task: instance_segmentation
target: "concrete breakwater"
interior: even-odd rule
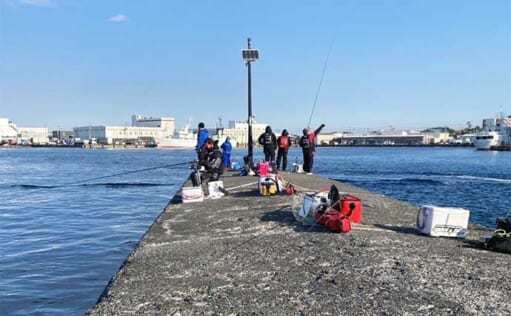
[[[471,227],[470,237],[466,240],[425,237],[417,234],[415,228],[417,208],[412,205],[369,192],[350,185],[314,176],[286,174],[285,177],[300,188],[318,190],[335,183],[341,191],[352,193],[362,198],[365,208],[363,224],[354,226],[350,234],[330,233],[320,226],[304,227],[294,219],[290,207],[293,198],[287,196],[259,197],[254,182],[256,178],[227,175],[223,179],[226,188],[240,187],[222,199],[193,204],[179,204],[177,195],[157,219],[125,263],[90,313],[94,315],[230,315],[260,314],[264,315],[324,314],[369,315],[379,314],[398,315],[409,314],[432,315],[455,314],[507,315],[511,313],[511,283],[506,280],[511,273],[511,256],[482,250],[478,241],[481,236],[490,232],[480,227]]]

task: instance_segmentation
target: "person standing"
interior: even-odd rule
[[[274,162],[275,160],[275,152],[277,145],[277,139],[270,126],[267,126],[264,133],[260,135],[258,140],[259,144],[263,146],[264,153],[266,162]]]
[[[231,138],[227,136],[225,141],[221,146],[221,148],[223,152],[223,160],[224,168],[226,169],[231,167],[231,161],[232,145],[230,141]]]
[[[309,174],[313,172],[312,171],[316,146],[317,135],[321,132],[325,125],[323,124],[314,131],[310,131],[309,129],[303,129],[303,135],[301,138],[299,143],[302,148],[303,156],[303,166],[304,172]]]
[[[206,141],[209,137],[209,133],[207,129],[205,128],[205,124],[202,122],[198,123],[197,140],[196,150],[199,160],[200,158],[200,153]]]
[[[282,132],[281,136],[278,137],[277,142],[278,146],[277,159],[277,169],[279,170],[286,171],[287,165],[288,150],[291,145],[291,140],[288,132],[285,128]],[[281,161],[282,163],[282,168],[280,168],[281,166]]]

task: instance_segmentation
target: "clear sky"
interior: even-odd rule
[[[329,45],[335,40],[313,124],[325,123],[330,131],[352,127],[423,127],[449,124],[459,126],[468,121],[479,124],[482,117],[493,117],[500,109],[511,115],[511,1],[436,1],[432,0],[386,1],[322,1],[318,0],[296,1],[88,0],[0,0],[0,116],[8,117],[21,126],[70,127],[91,124],[122,124],[129,121],[131,114],[175,116],[181,125],[190,117],[196,122],[203,120],[211,127],[220,116],[224,121],[246,118],[246,69],[240,59],[247,35],[261,52],[261,59],[253,67],[253,104],[257,119],[281,128],[298,129],[306,124]]]

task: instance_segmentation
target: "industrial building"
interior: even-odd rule
[[[34,127],[17,127],[14,123],[10,121],[6,118],[0,118],[0,144],[31,144],[44,145],[48,144],[49,140],[49,133],[48,128]]]
[[[18,133],[15,125],[6,118],[0,118],[0,146],[1,144],[12,143],[16,143],[17,139],[17,135]]]
[[[175,133],[175,119],[171,117],[152,118],[152,117],[147,118],[139,115],[132,115],[132,126],[104,126],[106,125],[77,127],[73,129],[75,138],[87,142],[96,142],[99,144],[107,145],[138,144],[159,143],[162,139],[170,137]]]
[[[379,134],[355,135],[351,134],[346,134],[341,137],[334,140],[335,143],[340,145],[363,146],[415,146],[424,144],[424,135],[418,134],[411,134],[411,135],[403,133],[404,134],[394,134],[396,135],[388,134],[385,135]]]
[[[25,143],[29,143],[35,145],[45,145],[49,143],[49,129],[45,127],[17,127],[18,135],[18,142]]]
[[[229,121],[228,128],[218,129],[217,134],[218,139],[221,140],[225,139],[227,136],[231,138],[233,144],[242,147],[247,146],[248,138],[248,123],[245,121]],[[265,128],[269,125],[261,123],[258,123],[253,120],[252,123],[252,133],[254,144],[257,144],[257,140],[260,135],[265,132]]]

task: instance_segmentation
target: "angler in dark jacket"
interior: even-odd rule
[[[213,152],[214,148],[214,143],[212,139],[211,138],[207,138],[201,148],[198,155],[199,165],[205,168],[207,167],[210,153]]]
[[[317,136],[325,126],[324,124],[320,125],[315,131],[311,131],[307,128],[303,130],[303,135],[300,139],[299,144],[302,148],[303,156],[303,170],[307,173],[311,173],[312,171],[314,159],[314,152],[315,154]]]
[[[205,124],[202,122],[201,121],[198,125],[197,140],[196,151],[199,157],[200,155],[200,153],[206,141],[209,137],[209,133],[207,129],[205,128]]]
[[[265,155],[265,161],[270,162],[274,162],[275,160],[275,151],[277,147],[277,139],[270,126],[267,126],[265,132],[266,133],[261,134],[258,140],[259,144],[263,146],[263,150]]]
[[[281,136],[278,137],[277,142],[278,146],[277,161],[277,169],[284,171],[286,170],[287,166],[287,159],[289,147],[292,145],[291,139],[287,130],[285,128],[282,132]],[[281,164],[281,160],[282,162],[282,168],[280,168]]]
[[[205,166],[207,175],[210,181],[217,181],[223,172],[223,154],[218,145],[218,141],[215,141],[213,145],[213,149],[209,152]]]

